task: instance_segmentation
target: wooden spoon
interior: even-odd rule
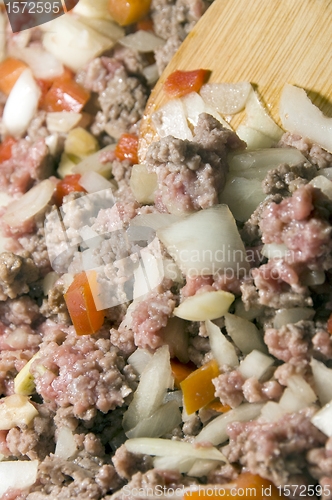
[[[281,91],[285,83],[295,84],[306,89],[313,102],[325,113],[332,117],[332,104],[330,100],[332,91],[332,0],[215,0],[185,40],[159,79],[151,95],[141,124],[139,146],[139,158],[143,162],[148,147],[152,141],[159,139],[151,123],[151,114],[168,100],[162,89],[163,84],[168,75],[177,70],[210,69],[212,73],[209,82],[228,82],[249,81],[257,86],[258,91],[273,118],[280,125],[278,110]],[[244,118],[243,114],[230,122],[235,128]]]

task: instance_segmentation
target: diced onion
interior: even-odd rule
[[[248,354],[255,349],[265,353],[268,350],[263,340],[262,336],[255,325],[251,322],[245,319],[232,314],[227,313],[225,316],[225,324],[227,332],[237,346],[243,354]]]
[[[158,438],[170,432],[182,422],[182,418],[177,401],[169,401],[169,402],[159,407],[153,415],[140,421],[136,426],[125,434],[129,438],[136,438],[143,437]]]
[[[259,149],[270,148],[276,141],[266,135],[259,130],[254,129],[246,125],[241,125],[237,126],[236,132],[239,138],[246,142],[248,150],[255,150]]]
[[[163,329],[163,342],[169,346],[172,357],[175,357],[183,363],[189,362],[188,350],[189,336],[186,326],[186,322],[181,319],[176,317],[168,318],[167,325]]]
[[[245,106],[249,95],[252,89],[250,82],[239,82],[237,83],[208,83],[203,85],[200,91],[200,94],[206,103],[207,103],[214,107],[219,113],[228,115],[229,114],[235,114],[241,111]]]
[[[279,402],[280,406],[285,409],[287,413],[291,413],[299,411],[305,408],[316,401],[317,397],[310,385],[306,382],[302,376],[297,375],[293,375],[287,379],[287,384],[288,386],[285,390]]]
[[[324,405],[332,401],[332,369],[327,367],[325,364],[313,358],[312,359],[310,364],[312,370],[315,388],[321,405]]]
[[[206,292],[197,294],[186,299],[176,308],[174,310],[174,315],[180,318],[190,321],[200,321],[213,320],[222,317],[228,310],[235,298],[233,294],[221,290],[216,291]]]
[[[218,112],[216,108],[205,102],[200,95],[196,92],[191,92],[181,98],[184,108],[187,119],[190,124],[195,127],[198,123],[199,115],[203,113],[207,113],[216,118],[226,129],[231,129],[230,125],[226,122]]]
[[[326,435],[329,437],[332,437],[332,402],[331,402],[327,404],[320,410],[311,418],[311,422],[321,431]]]
[[[50,132],[56,132],[67,133],[78,124],[82,117],[81,113],[78,113],[63,111],[61,112],[53,112],[47,113],[46,120],[47,127]]]
[[[127,362],[132,365],[134,369],[137,373],[141,375],[148,363],[151,359],[153,355],[151,352],[146,349],[138,348],[129,356]]]
[[[114,184],[98,173],[94,171],[86,171],[79,180],[79,184],[89,193],[95,193],[104,190],[108,189],[115,190],[116,188]]]
[[[266,109],[261,103],[256,92],[251,91],[248,97],[246,104],[246,109],[247,119],[245,124],[250,127],[254,129],[258,130],[272,139],[277,143],[283,135],[283,131],[274,121],[269,115],[266,110]]]
[[[157,111],[152,114],[152,122],[160,138],[170,135],[176,138],[184,140],[193,140],[193,136],[191,131],[188,126],[184,108],[181,98],[177,98],[169,101],[165,104]]]
[[[253,377],[257,378],[259,380],[263,377],[267,370],[274,364],[274,360],[271,356],[267,356],[267,355],[257,350],[254,350],[246,356],[241,362],[238,370],[242,375],[246,379]]]
[[[30,69],[26,69],[20,76],[12,89],[6,102],[3,114],[3,123],[6,131],[11,135],[18,137],[22,136],[26,131],[37,110],[39,100],[42,92],[34,79]]]
[[[160,407],[163,402],[167,389],[173,386],[173,378],[171,372],[169,346],[163,346],[156,351],[143,372],[141,376],[139,384],[134,394],[133,399],[124,415],[123,424],[124,429],[127,431],[135,427],[140,421],[149,417]]]
[[[235,315],[250,321],[254,320],[260,313],[260,308],[250,307],[247,311],[244,304],[241,298],[240,298],[236,300],[235,305]]]
[[[60,458],[66,460],[72,458],[77,452],[77,445],[73,434],[71,430],[67,427],[61,427],[58,433],[56,442],[56,446],[54,454]]]
[[[119,26],[116,22],[105,19],[99,19],[92,17],[85,16],[81,16],[79,19],[82,23],[86,24],[92,28],[99,33],[105,36],[111,38],[115,43],[126,34],[123,28]],[[91,3],[91,0],[88,1]]]
[[[73,11],[80,16],[84,16],[88,18],[103,19],[107,19],[112,20],[111,16],[108,9],[108,5],[109,1],[107,0],[94,0],[93,2],[90,0],[80,0],[75,7]]]
[[[159,77],[159,73],[157,64],[155,63],[145,67],[142,71],[145,78],[149,86],[153,86],[157,81]]]
[[[280,405],[277,403],[273,401],[268,401],[262,409],[261,414],[262,418],[268,422],[273,422],[278,421],[281,417],[287,413],[285,409]]]
[[[36,79],[51,80],[62,75],[64,71],[63,65],[54,55],[50,53],[45,51],[42,47],[27,47],[22,49],[17,50],[17,58],[23,61],[29,66],[33,73]]]
[[[199,459],[205,459],[225,462],[226,460],[223,454],[218,450],[212,446],[210,447],[195,447],[190,443],[181,441],[177,441],[165,439],[151,438],[134,438],[126,441],[125,445],[128,451],[132,453],[136,453],[145,454],[153,456],[164,456],[185,457],[189,457]]]
[[[324,115],[319,108],[314,105],[308,97],[305,90],[289,84],[286,84],[283,89],[279,106],[279,112],[283,127],[288,131],[296,133],[303,137],[309,138],[313,142],[319,145],[331,153],[332,151],[332,119]]]
[[[227,430],[228,425],[233,422],[246,422],[257,418],[260,414],[263,404],[253,403],[245,403],[236,408],[225,413],[219,416],[206,425],[195,438],[194,441],[197,443],[206,441],[211,443],[216,446],[227,441],[228,437]]]
[[[301,277],[302,284],[306,286],[313,286],[320,285],[324,283],[326,279],[326,276],[324,270],[311,270],[307,269],[306,271]]]
[[[156,231],[161,228],[169,225],[179,220],[178,216],[166,213],[151,213],[147,214],[143,214],[135,216],[130,222],[130,226],[138,226],[147,227],[152,229]]]
[[[323,194],[327,196],[331,201],[332,199],[332,181],[328,179],[324,176],[323,175],[319,175],[310,181],[310,184],[317,188],[321,190]],[[332,130],[332,125],[331,127],[331,132]]]
[[[31,404],[27,396],[18,394],[14,394],[6,397],[0,400],[0,430],[7,430],[11,429],[15,427],[19,427],[23,428],[29,425],[38,413],[37,409]]]
[[[192,477],[201,477],[206,476],[211,472],[217,467],[217,465],[215,461],[207,460],[203,460],[197,459],[187,474]]]
[[[37,480],[37,475],[39,462],[36,460],[31,461],[25,460],[18,460],[16,461],[2,461],[0,464],[0,494],[1,498],[9,489],[19,490],[23,490],[33,485]]]
[[[35,186],[26,193],[20,198],[12,202],[8,205],[6,213],[2,217],[4,221],[12,227],[17,226],[30,219],[33,217],[44,208],[45,208],[51,199],[55,189],[55,185],[50,179],[46,179]]]
[[[237,273],[242,270],[247,270],[248,266],[245,249],[237,228],[236,223],[227,205],[217,205],[182,218],[179,221],[158,230],[157,235],[184,274],[191,276],[216,274],[223,271]]]
[[[52,31],[48,31],[44,33],[43,42],[44,48],[64,64],[74,71],[77,71],[84,66],[91,60],[112,47],[114,43],[112,39],[102,35],[89,26],[81,22],[73,16],[62,16],[52,21]]]
[[[92,154],[85,158],[72,168],[72,173],[78,173],[82,175],[86,172],[91,170],[96,172],[108,179],[111,175],[112,169],[112,162],[101,163],[99,160],[100,155],[105,152],[112,151],[117,147],[113,144],[100,150],[93,154]]]
[[[274,318],[273,327],[279,329],[284,325],[297,323],[298,321],[311,319],[314,315],[315,311],[313,309],[309,308],[298,307],[298,308],[281,309],[277,310]]]
[[[157,36],[153,33],[143,30],[139,30],[130,34],[119,40],[119,43],[124,46],[139,52],[146,53],[155,51],[159,47],[165,45],[165,40]]]
[[[144,164],[138,164],[133,166],[131,174],[130,183],[130,187],[135,198],[137,202],[144,204],[150,204],[154,203],[155,192],[158,188],[157,177],[157,173],[149,173],[146,168]]]
[[[234,367],[238,367],[239,363],[235,348],[231,342],[227,340],[225,336],[217,325],[216,325],[209,320],[205,322],[206,329],[209,337],[211,350],[214,358],[215,358],[219,366],[228,365]]]
[[[321,169],[319,170],[319,174],[322,175],[327,178],[327,179],[332,180],[332,167],[328,167],[328,168]]]
[[[53,271],[51,272],[50,272],[44,277],[42,285],[43,289],[43,292],[45,296],[48,296],[49,291],[54,287],[54,285],[59,278],[60,277],[59,274]]]
[[[262,247],[261,252],[261,254],[265,257],[269,259],[275,259],[273,258],[281,259],[287,255],[288,249],[286,245],[285,244],[269,243],[271,244],[266,244]]]
[[[264,200],[266,196],[262,190],[261,181],[254,179],[247,179],[243,177],[236,177],[228,179],[220,198],[220,202],[227,204],[236,220],[243,222],[249,219],[251,215],[260,203]]]

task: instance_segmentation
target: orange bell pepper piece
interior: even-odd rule
[[[150,8],[151,0],[109,0],[108,7],[109,12],[113,19],[117,22],[122,26],[128,25],[137,22],[148,14]]]
[[[224,405],[217,399],[216,399],[212,401],[205,406],[205,409],[210,409],[216,411],[220,413],[225,413],[231,410],[231,407],[228,405]]]
[[[138,137],[134,135],[130,134],[122,134],[118,143],[115,150],[115,156],[121,161],[126,159],[130,160],[134,164],[138,164]]]
[[[7,136],[4,140],[0,145],[0,163],[10,159],[12,155],[12,148],[14,144],[16,144],[17,141],[10,136]]]
[[[183,380],[188,377],[191,373],[197,369],[197,368],[194,363],[190,362],[185,364],[181,362],[177,359],[172,357],[171,362],[171,366],[172,374],[174,378],[174,383],[176,388],[179,389],[181,388],[180,385]]]
[[[73,80],[66,77],[67,73],[65,71],[65,76],[60,76],[59,78],[55,79],[51,87],[46,94],[43,101],[42,107],[45,111],[50,112],[73,111],[71,112],[79,113],[90,98],[90,92],[77,83]]]
[[[82,192],[87,192],[79,183],[81,176],[80,174],[74,174],[72,175],[66,175],[63,180],[62,180],[57,184],[56,189],[54,195],[54,201],[59,208],[62,204],[64,196],[68,195],[71,192],[75,191]]]
[[[23,71],[29,67],[23,62],[14,58],[9,57],[0,63],[0,89],[4,94],[9,95],[16,82],[23,72]]]
[[[153,21],[150,17],[143,19],[136,24],[136,30],[150,31],[153,32],[154,30],[154,26]]]
[[[202,86],[207,80],[210,73],[210,70],[198,69],[200,70],[189,71],[185,71],[177,70],[167,77],[163,85],[163,90],[169,97],[174,98],[181,97],[189,93],[194,91],[198,92]]]
[[[203,407],[215,399],[214,392],[215,394],[215,387],[211,381],[219,375],[219,369],[216,361],[213,360],[193,372],[181,382],[180,386],[183,392],[184,402],[188,416]]]
[[[98,331],[103,324],[105,315],[103,310],[97,310],[97,308],[86,272],[82,272],[76,276],[64,296],[69,313],[77,334],[80,335],[85,335],[92,334]],[[96,286],[96,275],[95,271],[89,271],[90,277]]]

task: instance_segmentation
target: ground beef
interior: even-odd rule
[[[61,280],[56,283],[54,287],[49,290],[47,298],[44,299],[41,308],[41,312],[46,318],[50,318],[55,320],[59,323],[66,324],[70,324],[70,318],[65,300],[64,298],[65,288]]]
[[[322,497],[325,500],[330,500],[332,496],[332,488],[331,490],[332,482],[332,441],[330,437],[326,442],[325,447],[317,448],[308,451],[306,458],[309,463],[309,469],[310,473],[315,479],[319,481],[322,486],[326,485],[326,490]]]
[[[265,478],[272,480],[277,485],[292,484],[292,476],[300,473],[305,474],[307,465],[304,453],[312,448],[324,444],[327,438],[309,420],[317,410],[313,408],[307,408],[299,412],[286,415],[276,422],[268,423],[262,419],[246,423],[233,423],[228,426],[227,432],[230,437],[229,445],[225,446],[223,451],[231,463],[238,462],[253,474],[258,474]]]
[[[130,480],[135,473],[139,472],[143,473],[150,469],[152,465],[151,457],[139,454],[135,454],[128,452],[125,445],[123,445],[119,448],[118,448],[112,460],[116,471],[119,476],[123,479]]]
[[[180,46],[182,42],[181,37],[180,39],[178,35],[174,35],[169,37],[165,45],[163,45],[155,49],[155,57],[158,69],[159,76],[160,76]]]
[[[0,300],[6,300],[7,297],[13,299],[20,295],[29,293],[29,284],[35,282],[39,277],[39,273],[35,264],[31,258],[23,258],[10,252],[5,252],[0,255]]]
[[[116,159],[112,164],[112,174],[118,186],[116,193],[116,199],[120,201],[128,203],[135,201],[129,183],[131,175],[132,163],[128,160],[120,161]]]
[[[0,172],[0,189],[8,193],[13,194],[19,193],[22,194],[29,190],[36,181],[49,177],[52,172],[52,165],[44,139],[38,139],[34,144],[26,139],[20,139],[12,148],[12,154],[11,158],[2,162]]]
[[[278,142],[278,147],[294,147],[300,150],[304,156],[305,156],[315,165],[320,169],[323,168],[327,168],[332,166],[332,154],[329,153],[316,144],[314,144],[307,138],[303,138],[299,135],[286,132],[282,137],[279,143]]]
[[[179,139],[169,136],[151,144],[147,152],[146,163],[148,172],[157,172],[158,188],[156,195],[156,205],[159,210],[179,214],[210,207],[218,202],[218,197],[224,186],[228,169],[227,160],[227,151],[244,147],[244,143],[231,131],[224,128],[214,117],[202,112],[194,131],[194,142]]]
[[[279,194],[285,197],[297,190],[300,186],[308,183],[317,173],[317,168],[308,162],[302,164],[291,166],[287,164],[282,164],[278,167],[269,171],[262,183],[264,194],[271,195]]]
[[[149,93],[148,87],[139,79],[135,76],[129,76],[123,66],[116,70],[113,77],[109,80],[105,89],[100,92],[99,97],[99,101],[101,109],[96,115],[95,121],[91,129],[94,135],[99,135],[105,131],[109,135],[117,139],[124,133],[132,131],[134,126],[138,123],[143,115]]]
[[[125,364],[123,359],[117,355],[117,350],[111,345],[109,331],[105,328],[92,336],[78,336],[71,326],[67,331],[67,337],[60,345],[53,341],[43,343],[40,348],[40,357],[32,366],[31,371],[35,377],[37,393],[41,395],[44,400],[52,401],[58,406],[62,407],[73,406],[75,415],[81,418],[85,417],[98,409],[106,414],[111,409],[124,405],[124,399],[132,392],[125,374]],[[42,376],[36,368],[36,364],[42,364],[47,370]]]
[[[332,359],[332,338],[330,334],[326,331],[322,330],[320,330],[313,336],[312,340],[313,348],[316,353],[318,353],[324,357],[322,358]]]
[[[311,355],[312,338],[315,332],[314,325],[312,321],[303,321],[303,320],[295,324],[290,324],[282,326],[279,330],[275,329],[267,329],[265,333],[264,340],[269,350],[269,352],[277,358],[288,363],[293,358],[304,359]]]
[[[250,247],[255,246],[261,244],[261,239],[262,233],[260,227],[260,223],[262,215],[269,206],[273,203],[277,204],[281,202],[283,198],[279,193],[275,195],[268,195],[263,202],[260,203],[251,216],[245,223],[240,233],[243,240],[246,245]]]
[[[139,303],[132,313],[132,323],[131,327],[134,333],[135,346],[143,348],[149,348],[154,350],[163,345],[162,328],[166,326],[168,318],[171,316],[176,304],[175,298],[173,294],[170,290],[172,284],[171,280],[165,279],[162,283],[152,290],[144,300]]]

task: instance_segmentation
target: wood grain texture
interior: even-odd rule
[[[278,108],[282,88],[286,82],[305,88],[313,102],[325,113],[332,117],[332,0],[215,0],[185,40],[157,83],[150,97],[140,129],[139,156],[143,161],[148,145],[157,137],[151,122],[151,114],[168,100],[161,88],[166,77],[177,69],[188,70],[203,68],[213,70],[209,82],[228,82],[249,81],[255,85],[273,118],[280,124]],[[234,118],[231,124],[235,127],[243,120],[244,115]]]

